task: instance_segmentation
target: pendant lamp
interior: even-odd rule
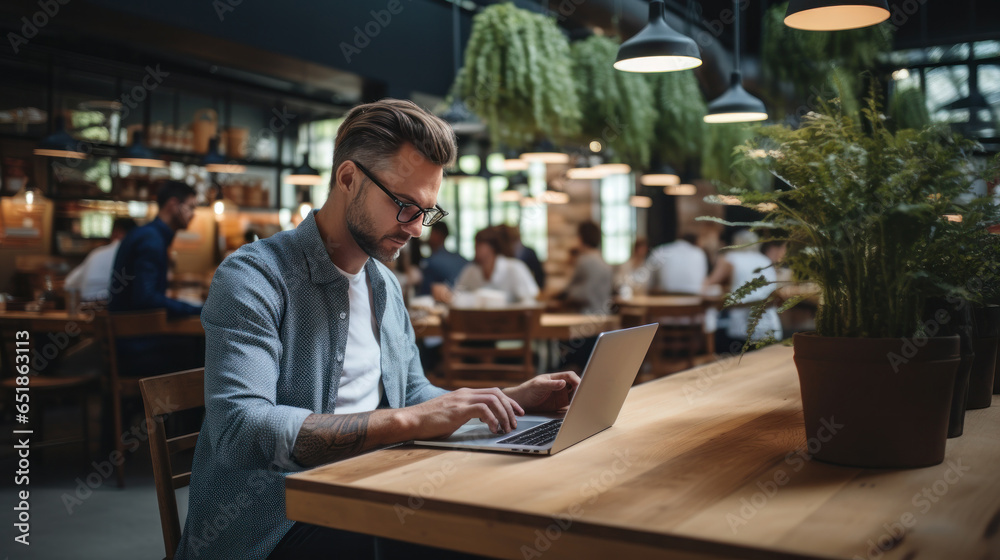
[[[311,142],[311,134],[309,125],[307,122],[306,127],[307,136],[306,141],[306,151],[301,165],[293,170],[291,174],[285,178],[285,183],[296,185],[314,185],[322,183],[323,180],[318,170],[309,165]]]
[[[735,15],[734,28],[734,69],[732,73],[730,87],[720,96],[708,104],[708,111],[704,118],[705,123],[725,123],[746,122],[766,120],[768,116],[763,102],[751,95],[743,88],[740,67],[740,19],[739,0],[734,0],[734,10]]]
[[[651,171],[640,176],[639,180],[642,185],[647,186],[662,187],[680,184],[680,177],[672,167],[665,163],[654,163]]]
[[[538,161],[548,164],[562,164],[569,163],[571,158],[568,154],[558,152],[553,144],[550,141],[546,140],[537,144],[533,150],[521,154],[521,159],[529,162]]]
[[[167,162],[161,159],[151,150],[143,144],[143,132],[137,129],[133,134],[132,144],[128,147],[119,159],[119,163],[124,163],[136,167],[163,168],[167,167]]]
[[[78,159],[85,159],[87,154],[79,150],[82,143],[71,136],[66,130],[64,117],[60,115],[55,118],[55,131],[41,141],[36,149],[34,149],[34,154],[42,156]]]
[[[698,47],[694,40],[672,29],[667,23],[665,17],[665,5],[663,0],[651,0],[649,7],[649,19],[646,26],[620,46],[614,67],[622,71],[647,73],[685,70],[700,66],[702,61]]]
[[[827,31],[853,29],[875,25],[889,18],[890,14],[886,0],[790,0],[784,20],[786,26],[798,29],[817,31]]]
[[[219,137],[215,136],[209,140],[208,152],[202,157],[201,164],[207,171],[217,173],[244,173],[246,169],[245,166],[232,163],[223,156],[219,150]]]

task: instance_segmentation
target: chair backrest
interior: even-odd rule
[[[163,421],[171,414],[204,406],[204,368],[140,379],[139,386],[144,405],[146,420],[149,431],[149,444],[167,560],[173,558],[176,552],[181,533],[175,490],[190,484],[190,467],[175,470],[173,465],[177,455],[195,447],[199,432],[180,435],[167,439]]]
[[[442,366],[446,384],[453,387],[466,386],[501,386],[518,384],[532,377],[535,371],[531,342],[539,321],[540,309],[529,308],[495,309],[451,309],[442,322],[443,341],[442,350]]]
[[[132,312],[111,313],[104,309],[95,311],[95,329],[98,333],[104,345],[109,372],[109,378],[114,388],[120,384],[120,376],[116,340],[121,339],[148,336],[162,334],[166,326],[167,318],[165,309],[156,309]]]

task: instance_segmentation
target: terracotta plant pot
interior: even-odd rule
[[[956,372],[960,363],[960,340],[957,335],[941,337],[900,339],[821,337],[813,333],[796,333],[794,337],[794,359],[799,375],[807,439],[816,438],[814,458],[825,462],[864,468],[912,468],[940,464],[944,458],[948,419]]]
[[[1000,327],[1000,307],[978,307],[973,310],[974,314],[976,331],[973,343],[975,354],[970,375],[967,410],[986,408],[991,405],[994,383],[998,345],[998,327]]]

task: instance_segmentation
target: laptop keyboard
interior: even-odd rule
[[[537,446],[542,446],[547,445],[553,442],[561,427],[563,419],[547,422],[531,428],[520,433],[498,441],[497,443]]]

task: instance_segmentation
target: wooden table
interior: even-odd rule
[[[383,450],[287,477],[286,485],[287,514],[290,519],[503,558],[615,558],[619,559],[706,558],[877,558],[886,559],[997,558],[1000,547],[1000,406],[967,413],[964,437],[949,440],[944,464],[913,470],[866,470],[834,466],[807,459],[798,383],[789,348],[775,347],[746,355],[740,364],[730,359],[633,387],[615,426],[552,457],[435,450],[411,447]]]
[[[595,336],[604,331],[619,328],[620,324],[620,318],[613,315],[590,315],[571,313],[543,313],[539,320],[539,326],[535,333],[535,338],[549,340],[568,340],[580,337],[588,337]],[[440,315],[429,314],[411,321],[417,337],[442,336]]]
[[[93,332],[94,310],[83,310],[74,315],[64,310],[51,310],[39,312],[17,311],[0,311],[0,324],[5,330],[14,327],[42,332],[55,332],[64,330],[68,328],[74,329],[79,328],[81,332]],[[199,316],[190,316],[167,321],[164,334],[203,336],[204,332]]]

